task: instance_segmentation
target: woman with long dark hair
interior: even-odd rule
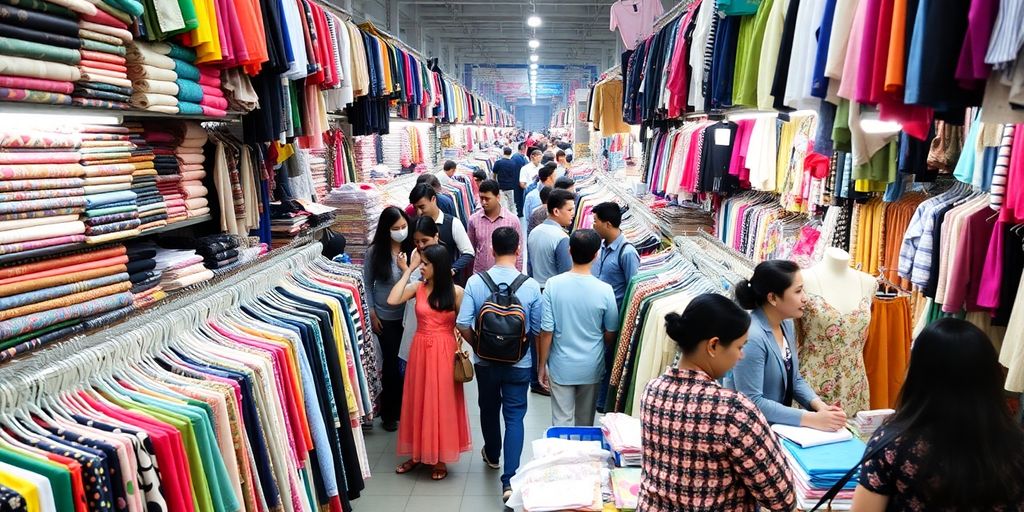
[[[676,342],[681,356],[678,365],[651,381],[645,388],[641,403],[643,461],[638,510],[654,512],[700,510],[757,511],[759,506],[772,511],[792,510],[795,498],[782,451],[766,420],[752,402],[740,393],[723,387],[718,382],[744,355],[750,316],[731,300],[719,294],[704,294],[694,298],[682,313],[670,313],[665,318],[667,335]]]
[[[853,510],[862,512],[901,511],[1024,511],[1024,432],[1014,419],[1005,400],[1002,369],[991,341],[980,329],[961,319],[945,318],[928,325],[917,337],[912,349],[909,368],[898,400],[895,414],[875,433],[867,448],[868,453],[875,452],[863,464],[853,502]]]
[[[459,461],[460,453],[470,451],[472,443],[462,384],[455,382],[454,371],[455,353],[460,343],[455,336],[456,315],[462,301],[463,289],[453,284],[452,263],[447,249],[439,245],[431,245],[413,253],[410,261],[407,265],[403,256],[398,259],[403,273],[388,297],[388,303],[397,307],[415,297],[417,325],[408,360],[396,451],[400,455],[411,456],[409,460],[396,468],[396,473],[405,474],[421,464],[433,465],[432,479],[441,480],[447,476],[446,464]],[[419,267],[424,281],[410,283],[412,272]]]
[[[802,317],[808,300],[799,268],[795,262],[784,260],[770,260],[758,264],[749,280],[743,280],[735,285],[735,297],[740,306],[751,311],[749,338],[744,357],[737,365],[727,385],[749,397],[758,407],[769,422],[795,426],[805,426],[827,431],[835,431],[846,426],[846,416],[842,409],[823,402],[800,374],[794,320]],[[792,407],[795,402],[806,410],[799,410]]]
[[[402,273],[398,264],[399,254],[411,252],[412,238],[409,234],[409,221],[404,211],[391,205],[382,211],[372,243],[367,252],[363,267],[363,280],[366,291],[365,299],[370,311],[371,328],[378,338],[382,353],[382,391],[380,397],[380,414],[384,429],[389,432],[396,431],[401,409],[403,385],[398,356],[403,334],[403,307],[389,305],[386,300]]]

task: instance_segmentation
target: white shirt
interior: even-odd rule
[[[540,167],[530,162],[523,166],[520,170],[519,181],[528,185],[531,181],[532,182],[537,175]]]
[[[451,222],[453,239],[460,254],[466,254],[475,255],[475,251],[464,227],[460,221]],[[439,211],[438,216],[434,219],[436,224],[443,224],[447,218],[443,212]]]

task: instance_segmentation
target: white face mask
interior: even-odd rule
[[[408,228],[402,228],[404,229],[390,231],[390,235],[393,241],[397,242],[401,242],[405,241],[408,235]]]

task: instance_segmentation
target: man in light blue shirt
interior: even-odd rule
[[[542,205],[539,194],[541,189],[545,186],[554,187],[556,178],[555,173],[556,167],[550,163],[539,169],[538,174],[538,179],[535,183],[535,187],[528,191],[524,201],[524,208],[525,212],[523,217],[528,219],[535,209]]]
[[[592,268],[593,275],[613,287],[618,311],[621,311],[623,300],[630,281],[639,270],[640,260],[638,252],[626,239],[620,228],[622,219],[621,207],[616,202],[605,202],[597,205],[591,210],[594,216],[594,229],[602,239],[601,250]],[[597,411],[604,413],[610,374],[614,358],[614,351],[608,350],[605,355],[605,372],[597,398]]]
[[[480,359],[473,353],[479,394],[480,420],[484,443],[482,454],[485,465],[498,470],[498,462],[503,446],[505,455],[504,470],[501,479],[505,501],[511,496],[510,481],[519,467],[524,440],[524,419],[527,408],[527,400],[534,364],[532,346],[523,358],[511,365],[504,365]],[[491,234],[491,245],[496,264],[486,272],[496,286],[510,285],[522,274],[514,267],[521,251],[520,236],[514,228],[500,226]],[[477,345],[475,328],[480,309],[492,294],[480,275],[476,274],[468,280],[457,319],[457,329],[472,347]],[[526,279],[514,294],[523,307],[528,336],[532,339],[540,332],[543,304],[539,286],[534,279]],[[505,433],[504,446],[502,442],[499,412],[504,416]]]
[[[575,214],[575,194],[564,190],[552,190],[549,196],[547,204],[548,218],[530,233],[527,244],[528,252],[527,262],[529,269],[529,273],[540,285],[543,290],[549,278],[572,269],[572,261],[569,254],[569,238],[564,229],[571,225]]]
[[[594,421],[596,394],[604,372],[604,354],[608,345],[613,341],[620,321],[612,287],[592,275],[591,267],[601,243],[600,237],[594,230],[578,230],[570,238],[570,249],[573,265],[571,271],[551,278],[543,292],[544,306],[540,336],[538,342],[540,383],[551,388],[552,422],[553,426],[592,426]]]

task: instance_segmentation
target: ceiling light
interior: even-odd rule
[[[531,63],[530,65],[530,69],[533,70],[537,70],[539,66],[538,65],[537,63]]]
[[[535,63],[539,61],[539,56],[535,54],[531,54],[529,59],[531,60],[529,61]]]
[[[542,24],[542,20],[538,15],[533,15],[528,18],[526,22],[529,27],[534,28],[540,27]]]
[[[536,39],[532,39],[530,40],[529,40],[528,44],[531,49],[535,49],[539,48],[540,44],[540,41]]]

